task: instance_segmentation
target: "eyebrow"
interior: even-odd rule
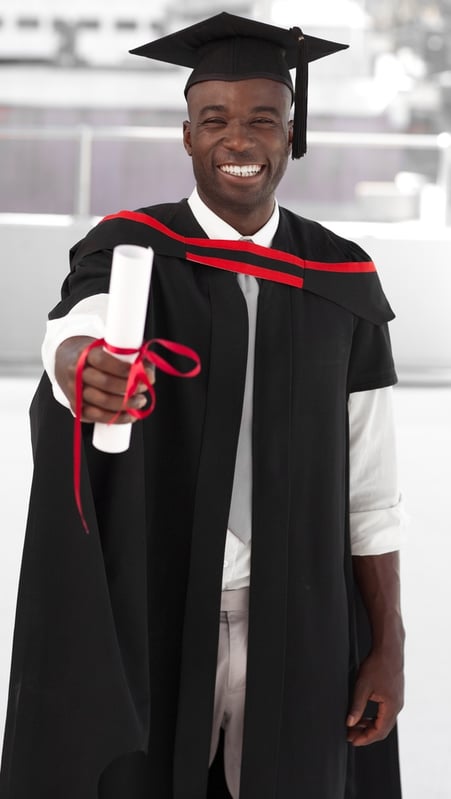
[[[225,112],[227,108],[223,105],[206,105],[208,106],[205,106],[200,110],[200,114],[202,114],[214,112]]]
[[[251,113],[269,113],[273,114],[277,116],[280,116],[280,112],[277,108],[272,106],[261,105],[255,107],[251,109]]]

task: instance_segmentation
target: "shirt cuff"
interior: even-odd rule
[[[350,519],[351,555],[355,556],[378,555],[399,550],[404,542],[408,520],[401,497],[396,505],[384,508],[351,512]]]
[[[57,382],[55,375],[55,356],[57,348],[65,339],[75,336],[88,336],[98,339],[104,337],[106,312],[108,298],[108,294],[101,294],[81,300],[66,316],[48,321],[45,335],[41,350],[41,354],[44,368],[51,382],[54,396],[59,403],[68,408],[70,404],[67,398]]]

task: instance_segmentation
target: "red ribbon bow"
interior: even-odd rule
[[[117,413],[113,415],[108,424],[113,424],[123,410],[138,419],[142,419],[148,416],[153,412],[156,402],[156,396],[154,386],[150,381],[145,370],[145,363],[148,362],[169,375],[186,378],[192,378],[200,373],[201,367],[199,355],[192,349],[184,345],[164,339],[157,338],[145,342],[138,350],[114,347],[101,339],[95,340],[83,350],[77,362],[75,381],[75,411],[73,453],[73,470],[74,492],[76,504],[85,532],[90,533],[82,508],[80,484],[81,464],[81,444],[82,436],[81,419],[83,396],[83,385],[82,374],[88,356],[91,350],[101,346],[111,353],[118,355],[136,355],[135,359],[131,365],[127,382],[126,389],[121,408]],[[194,362],[194,367],[184,373],[177,369],[157,353],[149,348],[156,343],[172,353],[186,357]],[[128,402],[135,392],[137,387],[141,383],[145,384],[150,396],[150,405],[142,410],[127,407]]]

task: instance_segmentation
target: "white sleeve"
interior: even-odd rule
[[[398,482],[393,405],[393,394],[392,387],[352,393],[349,398],[350,446],[350,530],[352,555],[376,555],[399,550],[404,534],[404,516]]]
[[[53,393],[58,402],[69,408],[69,402],[56,380],[55,375],[55,356],[58,346],[66,339],[73,336],[90,336],[97,339],[104,337],[105,324],[108,298],[108,294],[98,294],[83,299],[70,310],[68,314],[60,318],[48,320],[44,339],[41,350],[43,365],[52,384]]]

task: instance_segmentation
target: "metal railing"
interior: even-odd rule
[[[12,128],[0,128],[0,140],[53,140],[78,142],[78,162],[74,201],[74,216],[89,216],[92,178],[93,152],[94,141],[173,140],[181,141],[182,133],[180,127],[110,126],[93,127],[85,124],[69,127],[56,126],[43,128],[28,127]],[[362,147],[382,149],[428,150],[438,152],[438,161],[436,184],[440,191],[442,200],[438,212],[437,224],[446,224],[450,221],[451,189],[451,134],[446,132],[434,135],[428,134],[411,134],[322,131],[311,131],[308,136],[308,147],[336,147],[345,148]]]

